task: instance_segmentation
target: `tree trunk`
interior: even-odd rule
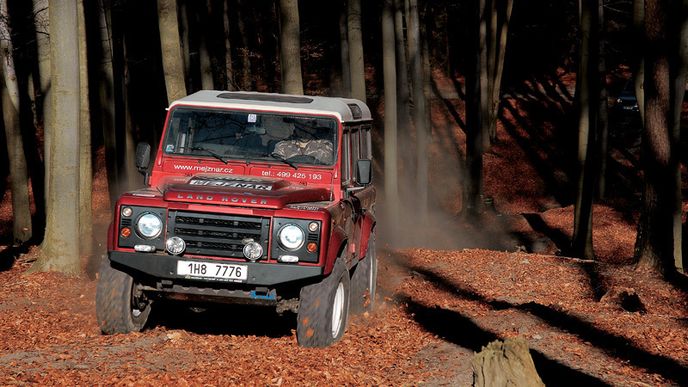
[[[249,90],[253,89],[252,82],[252,73],[250,57],[250,49],[248,43],[248,38],[244,20],[244,15],[239,14],[241,11],[241,2],[237,0],[237,21],[238,19],[237,27],[238,27],[242,42],[241,56],[242,66],[241,87],[245,90]]]
[[[528,348],[526,341],[521,337],[504,340],[504,342],[496,341],[490,343],[474,356],[472,361],[473,383],[474,387],[530,386],[534,387],[545,386],[538,374]]]
[[[394,229],[398,222],[399,202],[397,168],[397,107],[395,41],[393,7],[392,0],[384,0],[382,6],[382,43],[384,87],[384,150],[385,206],[387,210],[389,226],[393,228],[389,235],[397,235]]]
[[[92,252],[92,169],[91,136],[88,76],[88,69],[86,40],[85,17],[83,5],[83,0],[77,0],[78,12],[78,29],[79,79],[80,91],[79,140],[80,155],[79,160],[79,224],[80,250],[82,254],[89,256]]]
[[[681,119],[682,108],[688,77],[688,0],[683,0],[678,7],[677,17],[678,23],[677,22],[678,37],[677,41],[678,47],[673,82],[671,87],[673,104],[671,108],[672,166],[671,168],[674,172],[674,189],[673,228],[674,250],[673,252],[675,268],[681,272],[685,270],[683,263],[682,206],[680,159]]]
[[[211,20],[210,15],[212,12],[212,4],[210,0],[208,0],[205,9],[201,9],[202,14],[201,21],[202,26],[201,30],[205,33],[201,33],[199,38],[199,56],[200,62],[201,84],[203,90],[211,90],[215,89],[214,84],[212,60],[211,59],[211,53],[208,47],[208,41],[212,35],[212,30],[210,26]]]
[[[408,27],[409,35],[408,43],[409,47],[409,55],[411,62],[411,69],[414,109],[413,110],[413,121],[416,131],[416,163],[417,167],[416,172],[416,213],[419,216],[418,223],[421,227],[425,227],[427,222],[428,196],[428,154],[427,150],[428,146],[428,130],[426,126],[426,101],[424,93],[423,66],[421,54],[422,47],[422,43],[420,39],[420,23],[418,5],[417,0],[409,0],[409,23]]]
[[[109,0],[98,0],[99,26],[102,59],[99,69],[99,83],[98,87],[100,111],[100,122],[102,129],[106,163],[110,204],[114,205],[118,195],[118,157],[115,124],[115,107],[116,103],[114,81],[114,47],[113,43],[114,33],[112,22],[112,6]]]
[[[508,30],[513,8],[514,0],[506,0],[506,4],[504,14],[501,23],[496,31],[498,36],[495,37],[496,41],[496,48],[494,52],[497,57],[492,61],[495,63],[493,72],[490,73],[491,82],[490,99],[490,108],[489,125],[490,143],[496,142],[496,126],[501,98],[501,84],[503,73],[508,35]],[[493,0],[495,3],[497,0]]]
[[[489,52],[490,40],[488,34],[489,30],[488,23],[489,11],[491,0],[479,0],[480,13],[479,20],[479,82],[480,92],[479,96],[480,110],[480,119],[482,135],[481,134],[482,144],[482,152],[489,149],[490,145],[490,121],[491,109],[491,76],[489,72],[489,61],[490,57]],[[482,194],[482,186],[479,193]]]
[[[52,118],[53,128],[50,132],[51,159],[48,172],[50,183],[48,198],[46,232],[39,257],[32,267],[33,271],[58,271],[68,273],[80,273],[79,239],[79,119],[80,115],[79,92],[79,64],[77,0],[49,0],[51,48],[51,84],[53,89]]]
[[[347,24],[349,44],[349,52],[350,64],[352,97],[361,101],[366,102],[365,72],[362,39],[361,16],[361,0],[348,0],[347,15]]]
[[[158,0],[158,6],[159,24],[163,63],[163,68],[167,93],[167,101],[170,103],[186,95],[186,89],[184,79],[184,64],[182,58],[181,45],[179,31],[176,0]]]
[[[233,66],[231,46],[231,39],[230,20],[229,16],[230,12],[229,0],[224,0],[223,5],[223,21],[224,33],[225,55],[225,77],[226,81],[225,88],[227,90],[236,90],[236,84]]]
[[[480,211],[480,198],[482,191],[483,147],[483,138],[482,121],[485,117],[481,113],[481,106],[480,67],[480,20],[484,4],[472,3],[469,7],[471,14],[468,18],[470,21],[467,25],[468,30],[466,34],[470,43],[468,51],[470,57],[467,61],[466,80],[466,173],[464,181],[464,187],[462,209],[463,214],[468,217],[472,217]]]
[[[646,65],[644,82],[645,98],[645,126],[643,134],[643,152],[644,180],[643,205],[636,244],[636,256],[639,266],[651,268],[666,275],[673,273],[674,260],[673,209],[676,203],[676,168],[678,164],[675,160],[677,156],[672,140],[670,125],[670,82],[669,47],[667,34],[668,24],[668,0],[645,0],[645,9]]]
[[[0,37],[0,47],[2,59],[2,111],[5,132],[10,174],[10,187],[12,199],[13,233],[13,243],[20,244],[29,240],[32,236],[32,225],[28,187],[28,170],[22,135],[19,108],[20,100],[18,82],[15,68],[14,51],[9,26],[9,17],[7,5],[7,0],[3,0],[0,4]]]
[[[644,104],[645,98],[644,88],[643,86],[645,75],[645,60],[644,55],[646,43],[644,31],[645,15],[644,0],[633,0],[633,18],[634,40],[640,44],[638,44],[635,67],[634,90],[641,118],[641,122],[645,122],[644,116],[645,112]]]
[[[578,143],[577,162],[578,174],[576,196],[574,208],[574,230],[572,240],[572,255],[587,259],[594,259],[594,252],[592,242],[592,202],[594,190],[592,175],[593,171],[591,152],[594,148],[596,116],[590,96],[595,96],[595,85],[598,81],[597,72],[597,63],[594,56],[597,50],[595,36],[597,5],[597,0],[583,0],[581,4],[581,37],[579,70],[577,76],[578,89],[577,104],[579,110],[578,125]]]
[[[300,48],[300,28],[298,4],[298,0],[280,0],[280,59],[282,79],[282,92],[288,94],[303,94],[303,85],[301,69]]]
[[[37,25],[37,29],[41,32],[36,34],[36,42],[38,54],[38,62],[40,90],[37,91],[40,96],[36,96],[36,101],[41,100],[41,105],[42,109],[36,111],[36,119],[37,127],[42,127],[44,132],[43,157],[43,198],[34,197],[37,203],[42,200],[44,208],[47,202],[49,186],[48,175],[45,171],[49,170],[49,163],[50,157],[49,153],[50,145],[49,143],[50,137],[47,133],[52,126],[50,122],[50,116],[52,97],[51,98],[52,90],[50,86],[51,79],[50,70],[50,43],[48,27],[49,23],[46,22],[40,29]],[[34,0],[34,11],[36,16],[39,16],[37,10],[46,8],[49,0]],[[44,11],[46,15],[49,12]],[[34,194],[38,193],[34,190]]]
[[[603,0],[598,0],[596,5],[598,9],[597,15],[598,19],[597,27],[598,33],[598,66],[597,70],[599,77],[598,91],[597,126],[598,139],[597,142],[597,155],[596,159],[599,163],[596,195],[602,200],[606,194],[606,177],[608,150],[609,122],[608,121],[608,96],[606,84],[606,44],[604,30],[604,4]]]
[[[347,17],[348,19],[347,11],[346,0],[342,0],[342,4],[343,8],[340,14],[339,21],[340,58],[341,62],[342,95],[346,97],[351,97],[351,77],[350,58],[347,25]]]
[[[398,162],[400,163],[397,170],[403,170],[406,175],[411,176],[415,175],[415,163],[413,155],[411,119],[410,104],[408,55],[406,41],[404,34],[405,29],[404,0],[394,0],[395,14],[394,14],[396,53],[397,85],[397,114]],[[406,203],[410,203],[413,193],[408,190],[402,190],[400,200]]]

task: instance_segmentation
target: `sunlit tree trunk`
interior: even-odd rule
[[[83,5],[83,0],[77,0],[78,6],[78,24],[79,80],[80,88],[79,92],[80,104],[79,127],[79,145],[80,149],[79,166],[79,224],[80,250],[82,254],[90,256],[92,249],[92,167],[91,134],[89,96],[88,69],[86,39],[85,16]]]
[[[364,56],[362,40],[361,13],[361,0],[348,0],[347,15],[347,25],[349,44],[350,74],[351,82],[352,97],[360,100],[366,102],[365,70],[364,63]]]
[[[499,16],[501,8],[496,7],[498,0],[492,0],[492,6],[491,27],[492,35],[491,40],[493,46],[489,52],[492,57],[489,61],[490,65],[489,74],[489,96],[490,100],[489,123],[489,134],[490,144],[496,140],[496,126],[499,106],[501,99],[500,91],[505,59],[509,25],[513,9],[514,0],[506,0],[501,19]]]
[[[636,256],[639,266],[650,268],[666,274],[673,272],[674,262],[674,250],[673,218],[676,199],[677,148],[673,141],[670,125],[671,93],[671,86],[669,58],[670,52],[668,34],[669,5],[667,0],[645,0],[645,30],[646,44],[644,89],[645,93],[645,126],[643,134],[643,153],[642,158],[644,173],[643,205],[636,244]]]
[[[597,44],[595,27],[596,29],[597,0],[582,0],[581,5],[581,34],[579,70],[577,76],[578,91],[577,96],[577,105],[579,110],[578,125],[577,174],[576,198],[574,208],[574,230],[572,240],[572,253],[575,256],[594,260],[594,255],[592,239],[592,204],[594,193],[592,156],[594,148],[597,104],[592,103],[597,100],[595,91],[598,80],[596,56]]]
[[[184,79],[184,65],[182,56],[178,22],[177,7],[176,0],[158,0],[158,6],[159,24],[163,63],[163,68],[167,93],[168,104],[186,95],[186,89]]]
[[[303,86],[301,70],[300,47],[300,28],[298,4],[298,0],[280,0],[280,59],[282,79],[282,92],[289,94],[303,94]]]
[[[417,0],[409,0],[408,26],[409,36],[408,42],[413,92],[413,101],[414,105],[413,114],[413,121],[416,131],[416,212],[418,216],[419,225],[425,226],[427,221],[428,195],[428,137],[426,101],[424,93],[424,88],[422,54],[422,43],[420,37],[420,20]]]
[[[46,232],[38,260],[33,265],[32,270],[45,271],[58,271],[68,273],[80,273],[79,238],[79,119],[80,115],[79,92],[79,59],[77,5],[77,0],[49,0],[51,59],[51,85],[53,89],[52,118],[53,128],[50,132],[51,159],[48,172],[50,183],[50,189],[48,194]]]
[[[13,243],[22,243],[28,241],[32,236],[32,226],[28,186],[28,169],[24,149],[19,110],[20,99],[14,57],[14,52],[9,25],[9,15],[7,5],[7,0],[3,0],[0,4],[0,45],[2,64],[2,109],[10,173],[10,186],[12,198],[13,233]]]

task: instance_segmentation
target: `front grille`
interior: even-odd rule
[[[211,256],[243,258],[243,249],[246,239],[252,239],[263,246],[264,256],[267,256],[268,246],[270,218],[201,213],[178,211],[169,211],[168,236],[179,236],[187,243],[186,253]]]

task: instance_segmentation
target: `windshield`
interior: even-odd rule
[[[276,114],[256,112],[236,111],[178,107],[173,110],[163,149],[166,154],[190,155],[216,158],[225,162],[229,160],[265,160],[285,162],[289,164],[332,165],[335,160],[335,151],[337,122],[334,118]]]

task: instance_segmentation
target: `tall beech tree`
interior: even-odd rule
[[[82,0],[77,0],[79,75],[79,108],[79,223],[80,252],[85,255],[90,255],[92,251],[92,161],[90,116],[88,70],[86,39],[85,12]]]
[[[298,4],[298,0],[280,0],[280,58],[282,81],[282,92],[289,94],[303,94],[303,86],[300,53],[300,28]]]
[[[636,243],[635,257],[639,266],[653,269],[669,276],[674,270],[674,254],[677,249],[676,245],[681,243],[674,233],[674,214],[680,209],[676,208],[679,201],[676,197],[678,190],[676,186],[679,161],[678,144],[672,134],[671,97],[671,73],[670,58],[677,50],[669,38],[671,2],[667,0],[645,0],[645,20],[644,24],[645,40],[645,66],[644,89],[645,96],[644,117],[645,122],[642,140],[642,161],[644,176],[643,203]]]
[[[361,0],[348,0],[347,5],[347,31],[349,51],[350,69],[351,93],[352,97],[360,100],[366,102],[365,71],[363,45],[362,41],[361,4]]]
[[[422,46],[420,30],[420,20],[417,0],[409,0],[408,25],[409,34],[408,41],[408,46],[410,61],[410,68],[414,109],[413,110],[413,121],[416,132],[416,201],[417,205],[416,210],[422,225],[427,221],[428,197],[428,147],[429,129],[427,125],[427,103],[424,91],[424,78],[422,54]]]
[[[395,47],[394,12],[393,0],[383,0],[381,26],[382,24],[382,43],[384,88],[384,163],[385,205],[388,210],[389,218],[389,226],[393,228],[398,224],[398,212],[400,207],[399,203],[398,184],[397,153],[398,149],[397,142],[397,79]],[[389,235],[397,235],[395,231],[391,230]]]
[[[48,193],[46,230],[39,257],[32,267],[33,271],[57,271],[76,274],[81,272],[79,249],[79,130],[80,104],[77,0],[49,0],[51,63],[51,85],[53,92],[51,127],[45,133],[52,138],[49,143],[51,148],[48,173],[50,184],[50,188]]]
[[[28,241],[32,236],[32,223],[28,189],[29,183],[27,162],[24,151],[20,117],[20,100],[11,31],[9,26],[10,22],[7,0],[2,0],[0,4],[0,54],[2,61],[2,110],[9,163],[10,175],[10,188],[12,197],[13,243],[22,243]]]
[[[177,4],[176,0],[158,0],[158,8],[160,37],[162,49],[162,57],[168,103],[180,98],[187,94],[184,78],[185,70],[182,54],[179,30]]]
[[[674,75],[671,87],[672,102],[671,111],[671,135],[673,150],[672,168],[674,175],[675,202],[673,212],[673,220],[674,262],[676,268],[685,273],[683,255],[687,252],[683,251],[683,237],[682,212],[682,203],[680,157],[681,120],[682,106],[688,79],[688,0],[682,0],[675,14],[677,18],[676,28],[678,49],[674,67]]]
[[[596,180],[594,176],[594,157],[597,116],[596,92],[599,80],[597,73],[597,15],[598,9],[597,0],[584,0],[580,2],[581,10],[580,25],[581,35],[580,39],[576,102],[578,109],[577,179],[577,186],[574,210],[574,231],[572,239],[572,255],[589,259],[594,259],[594,254],[592,236],[592,208],[594,193],[594,184]]]

